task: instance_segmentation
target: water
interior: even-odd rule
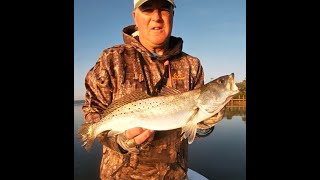
[[[203,175],[209,179],[220,180],[246,180],[246,117],[246,112],[244,108],[236,108],[234,109],[227,109],[225,116],[215,127],[212,133],[206,137],[196,139],[189,147],[189,168],[194,170]],[[75,104],[74,107],[74,180],[99,180],[99,169],[101,154],[101,145],[96,141],[91,151],[87,152],[80,144],[75,134],[78,128],[83,121],[83,115],[81,109],[81,104]]]

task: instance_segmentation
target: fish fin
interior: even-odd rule
[[[115,136],[123,132],[120,131],[112,130],[111,130],[108,132],[108,137]]]
[[[198,125],[192,121],[195,115],[198,113],[199,109],[198,107],[194,107],[193,109],[193,113],[192,114],[189,118],[186,125],[183,127],[182,128],[181,134],[183,134],[182,138],[180,139],[182,140],[188,138],[188,143],[191,144],[194,140],[196,133]]]
[[[78,137],[82,143],[82,145],[88,152],[91,149],[94,142],[95,137],[94,136],[93,124],[95,123],[85,123],[80,126],[78,130]]]
[[[145,92],[137,91],[135,91],[133,92],[113,101],[107,108],[104,112],[102,116],[103,117],[104,117],[108,114],[112,112],[120,107],[125,105],[139,100],[146,99],[152,97]]]
[[[177,94],[182,93],[182,92],[178,90],[173,88],[163,87],[160,91],[159,95],[161,96],[165,96]]]
[[[183,135],[181,140],[186,139],[187,137],[188,141],[188,144],[190,144],[194,141],[197,130],[197,124],[192,121],[189,121],[183,128],[182,126],[182,131]]]
[[[193,120],[194,116],[198,113],[199,109],[199,107],[195,106],[194,108],[193,106],[193,110],[192,108],[193,112],[192,115],[189,117],[187,122],[189,122]]]

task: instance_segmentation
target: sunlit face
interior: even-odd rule
[[[133,11],[133,16],[135,23],[138,28],[139,32],[139,39],[142,44],[147,48],[160,48],[165,46],[168,40],[171,35],[173,22],[173,7],[168,1],[164,0],[150,0],[141,5],[141,6]]]

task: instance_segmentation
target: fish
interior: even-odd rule
[[[84,123],[79,127],[77,135],[83,146],[88,152],[91,148],[95,139],[101,132],[109,131],[107,134],[108,137],[115,136],[131,128],[140,127],[156,131],[163,131],[181,128],[181,140],[188,139],[188,143],[190,144],[194,141],[197,129],[197,123],[207,120],[215,115],[230,101],[235,94],[239,93],[239,89],[235,83],[234,77],[234,73],[227,75],[221,76],[205,84],[199,88],[183,92],[176,89],[164,87],[158,96],[151,96],[144,92],[138,91],[124,96],[112,102],[104,112],[100,121],[93,123]]]

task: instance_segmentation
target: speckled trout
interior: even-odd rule
[[[136,127],[140,127],[157,131],[162,131],[182,128],[182,139],[187,138],[190,145],[195,138],[197,127],[197,123],[208,119],[215,115],[230,101],[233,96],[239,92],[234,80],[234,74],[232,74],[219,77],[202,86],[201,88],[184,92],[180,92],[177,90],[167,88],[163,88],[159,96],[150,96],[144,92],[135,92],[113,101],[108,107],[101,117],[103,117],[99,122],[82,124],[78,130],[78,137],[82,142],[85,149],[90,150],[97,135],[105,131],[109,131],[108,136],[114,136],[125,131],[125,130]]]

